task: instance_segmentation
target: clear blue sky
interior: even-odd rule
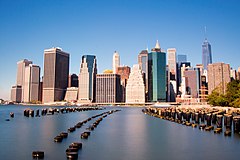
[[[43,68],[43,55],[44,49],[55,47],[61,47],[65,51],[70,53],[70,73],[79,73],[80,59],[83,54],[93,54],[97,56],[98,70],[99,73],[108,68],[112,68],[112,56],[115,49],[119,52],[122,64],[131,66],[137,62],[137,56],[140,51],[148,47],[149,49],[153,48],[157,39],[164,50],[171,47],[175,47],[178,54],[186,54],[193,65],[201,63],[201,46],[204,39],[204,26],[207,26],[207,37],[212,46],[213,61],[229,63],[234,68],[239,67],[240,37],[240,1],[238,0],[0,0],[0,53],[1,57],[0,62],[0,98],[9,99],[11,86],[16,83],[16,75],[17,61],[27,58]]]

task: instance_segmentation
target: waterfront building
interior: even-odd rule
[[[78,85],[79,82],[78,81],[78,76],[75,74],[70,74],[68,78],[68,87],[78,87],[79,83]]]
[[[116,74],[97,74],[96,77],[96,103],[114,103],[121,102],[121,88],[120,75]]]
[[[22,93],[21,94],[21,101],[20,99],[21,103],[24,99],[24,92],[25,76],[25,68],[31,64],[32,64],[32,61],[30,61],[26,59],[22,60],[17,62],[17,75],[16,79],[17,79],[16,85],[19,86],[21,86]]]
[[[44,66],[43,87],[43,103],[47,103],[51,102],[60,101],[64,100],[66,90],[68,85],[69,65],[69,54],[63,51],[62,49],[58,48],[50,48],[52,49],[48,49],[44,50]]]
[[[95,101],[95,97],[96,83],[97,65],[97,61],[96,56],[92,55],[83,55],[80,69],[79,80],[79,84],[78,101],[84,103],[96,102]]]
[[[191,67],[191,63],[189,62],[180,62],[182,63],[178,64],[177,79],[177,85],[178,93],[177,91],[178,95],[180,91],[181,93],[180,88],[182,84],[183,74],[183,73],[185,70],[185,68],[190,67]]]
[[[217,89],[218,92],[221,93],[225,94],[226,93],[227,85],[230,81],[230,66],[229,64],[221,63],[213,63],[208,65],[208,93],[211,94],[214,89]]]
[[[209,42],[208,42],[206,38],[202,45],[202,63],[205,70],[206,70],[208,65],[211,64],[212,64],[212,57],[211,46]]]
[[[120,75],[121,81],[121,91],[122,95],[121,98],[121,102],[125,102],[126,100],[126,89],[127,81],[128,81],[131,69],[129,66],[121,66],[117,68],[117,72],[116,74]]]
[[[77,102],[78,96],[78,88],[76,87],[69,87],[68,89],[67,87],[66,96],[65,94],[65,99],[64,100],[68,102]]]
[[[146,96],[148,92],[148,50],[143,50],[139,53],[138,58],[138,63],[140,67],[141,71],[142,70],[144,78],[145,90],[146,94],[145,92]]]
[[[157,42],[155,48],[154,47],[148,55],[148,99],[150,102],[165,101],[166,101],[166,53],[162,52],[159,44],[157,40]]]
[[[39,92],[40,74],[40,67],[36,65],[30,64],[25,68],[25,72],[24,93],[24,97],[23,101],[26,103],[32,102],[36,102],[39,101]]]
[[[174,48],[170,48],[167,50],[168,60],[168,74],[167,78],[168,76],[167,83],[167,97],[169,102],[173,102],[177,99],[175,99],[177,94],[177,82],[176,84],[177,78],[177,70],[176,53],[176,49]]]
[[[113,60],[112,65],[113,63],[113,74],[116,74],[117,73],[117,69],[120,65],[120,57],[117,51],[115,51],[113,55]]]
[[[138,65],[133,65],[132,71],[131,71],[128,82],[126,88],[126,103],[145,103],[145,87],[143,79],[143,75],[139,65],[137,64]]]
[[[11,101],[16,103],[20,103],[22,100],[22,86],[16,85],[17,86],[12,86],[11,91]]]
[[[186,85],[186,92],[188,96],[189,94],[191,98],[197,98],[199,97],[200,81],[200,72],[198,68],[187,68],[184,72],[185,81]]]

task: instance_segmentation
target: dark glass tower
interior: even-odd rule
[[[157,40],[156,47],[151,50],[151,53],[148,54],[148,101],[153,102],[161,101],[164,102],[166,101],[166,53],[162,52],[159,44]]]
[[[212,64],[212,59],[211,46],[209,42],[207,40],[206,38],[202,46],[202,62],[204,69],[207,69],[208,64]]]
[[[45,103],[63,100],[65,96],[65,92],[68,85],[69,65],[69,54],[63,51],[59,48],[50,48],[52,49],[48,49],[44,50],[44,67],[43,86],[43,102]]]

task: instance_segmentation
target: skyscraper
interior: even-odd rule
[[[132,71],[131,71],[130,75],[126,88],[126,103],[145,103],[145,87],[143,79],[143,75],[139,65],[137,64],[138,65],[133,65]]]
[[[230,66],[229,64],[221,63],[213,63],[208,65],[208,93],[211,94],[214,89],[218,89],[216,90],[220,93],[226,93],[227,85],[230,81]]]
[[[188,68],[184,71],[184,75],[186,82],[186,89],[187,95],[191,95],[191,98],[198,98],[199,94],[200,84],[200,72],[198,68]]]
[[[127,82],[129,78],[130,72],[131,70],[129,66],[120,66],[122,67],[118,67],[117,70],[117,74],[120,75],[121,83],[121,91],[122,95],[121,98],[121,102],[125,102],[126,98],[126,88]]]
[[[148,89],[148,50],[143,50],[139,53],[138,58],[138,63],[140,67],[140,68],[142,71],[144,75],[145,91],[147,95]]]
[[[157,40],[157,42],[155,48],[154,48],[150,51],[152,52],[148,54],[148,99],[150,102],[165,101],[166,101],[166,53],[162,52],[159,44]]]
[[[36,65],[30,64],[25,69],[25,74],[24,93],[24,97],[23,101],[28,103],[30,102],[39,101],[39,92],[40,74],[40,67]]]
[[[32,61],[30,61],[26,59],[22,60],[18,62],[17,63],[17,86],[21,86],[22,90],[21,99],[22,102],[24,99],[24,91],[25,75],[25,68],[31,64],[32,64]]]
[[[167,50],[168,58],[168,82],[167,80],[168,86],[168,91],[167,98],[168,96],[168,101],[173,102],[177,99],[174,98],[176,98],[177,92],[177,70],[176,53],[176,49],[174,48],[170,48]]]
[[[120,79],[120,75],[116,74],[97,74],[96,77],[96,102],[99,103],[113,103],[120,102],[121,100],[121,88]]]
[[[113,74],[116,74],[117,73],[117,69],[120,65],[120,57],[117,51],[115,51],[113,55]]]
[[[96,56],[92,55],[83,55],[82,57],[82,61],[80,69],[79,80],[79,86],[78,101],[81,102],[87,103],[91,102],[95,102],[95,92],[96,86],[95,88],[96,83],[97,65],[97,63]]]
[[[212,64],[212,59],[211,46],[209,42],[207,40],[206,38],[202,45],[202,63],[204,67],[205,70],[207,70],[207,68],[208,64]]]
[[[22,100],[21,101],[22,97],[22,86],[15,85],[17,86],[12,86],[11,91],[11,101],[13,102],[20,103]]]
[[[43,102],[45,103],[64,100],[66,89],[68,85],[69,65],[69,54],[63,51],[59,48],[50,48],[52,49],[48,49],[44,50],[44,67],[43,86]]]

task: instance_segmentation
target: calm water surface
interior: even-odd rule
[[[84,147],[80,150],[78,159],[87,160],[150,160],[148,159],[157,160],[161,159],[164,160],[211,160],[240,159],[240,136],[235,134],[230,137],[226,137],[222,134],[215,134],[211,132],[202,131],[197,128],[188,127],[146,115],[141,112],[141,108],[118,108],[122,110],[105,118],[94,131],[92,131],[90,137],[86,140],[81,140],[80,135],[90,124],[94,123],[94,119],[81,128],[69,134],[67,139],[63,139],[62,143],[54,143],[53,138],[61,132],[73,126],[77,123],[86,119],[92,116],[109,110],[116,109],[108,107],[104,110],[80,112],[28,118],[23,116],[24,109],[29,108],[24,106],[10,106],[0,106],[0,159],[7,160],[16,160],[14,159],[25,160],[32,159],[32,151],[37,150],[43,150],[45,153],[45,159],[50,160],[57,160],[66,159],[65,151],[72,142],[82,142]],[[10,111],[15,113],[15,118],[5,121],[9,116]],[[48,107],[30,107],[35,110]]]

